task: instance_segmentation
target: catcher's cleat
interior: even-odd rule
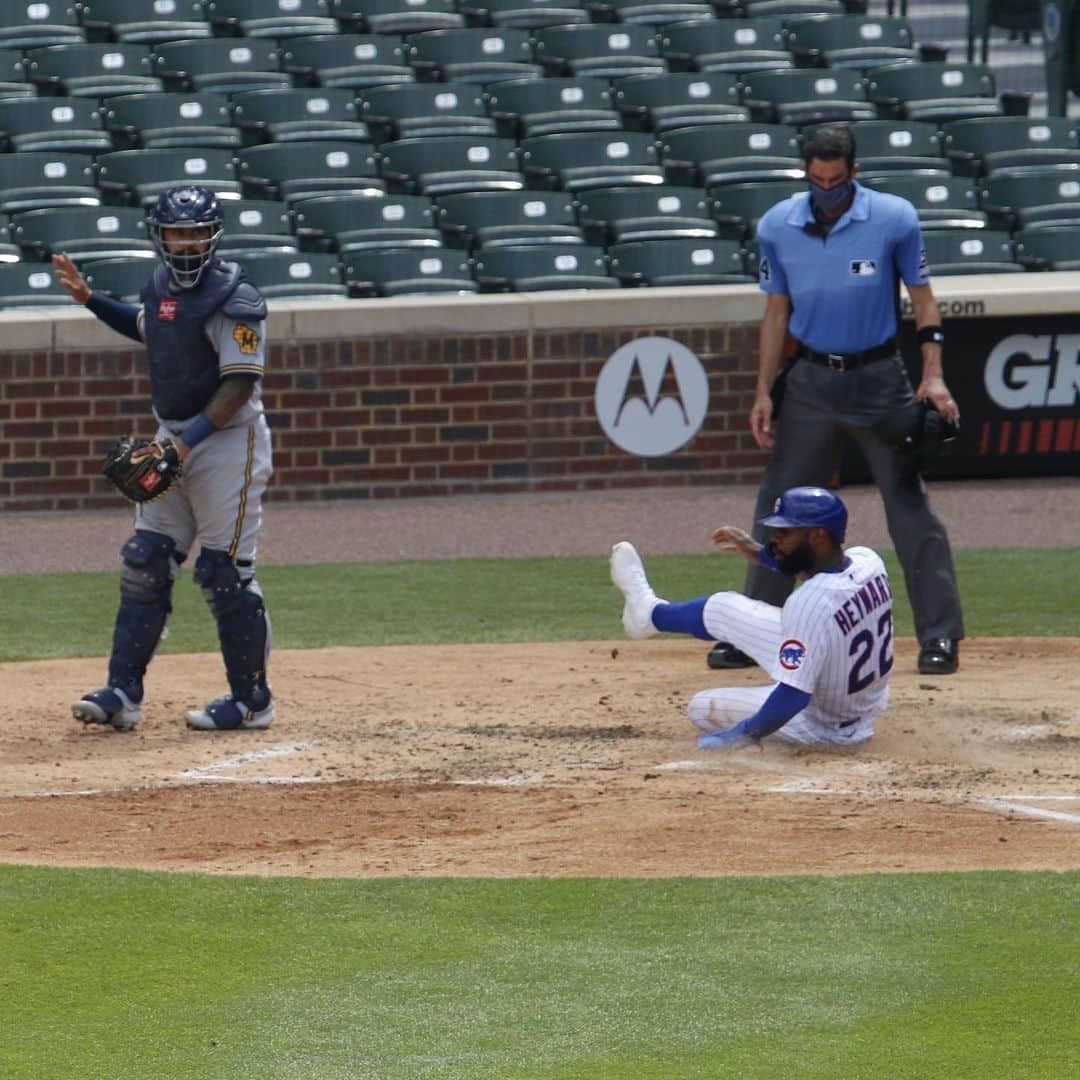
[[[141,705],[132,701],[123,691],[115,688],[105,688],[87,694],[72,704],[72,713],[75,718],[85,724],[104,724],[123,732],[132,730],[141,719]]]
[[[212,701],[203,709],[188,711],[186,715],[187,726],[195,730],[207,731],[228,730],[263,730],[269,727],[273,719],[274,713],[273,698],[262,710],[254,710],[232,697],[224,697]]]
[[[614,545],[610,558],[611,581],[624,593],[625,601],[622,618],[625,632],[630,638],[639,639],[648,637],[658,633],[652,621],[652,610],[660,601],[647,580],[642,561],[637,551],[630,542],[623,541]]]
[[[711,650],[707,656],[707,664],[709,668],[719,670],[736,670],[757,666],[755,660],[728,642],[718,642]]]

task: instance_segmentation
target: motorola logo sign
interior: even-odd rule
[[[708,410],[709,396],[708,378],[701,362],[691,350],[674,340],[654,336],[634,340],[618,348],[604,364],[597,381],[595,399],[597,417],[606,436],[625,452],[644,457],[658,457],[674,452],[688,443],[700,429]]]

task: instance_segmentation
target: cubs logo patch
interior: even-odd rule
[[[252,355],[257,351],[259,344],[259,336],[254,330],[245,324],[240,323],[236,326],[233,332],[233,338],[237,343],[241,352],[245,355]]]
[[[782,643],[779,650],[779,663],[785,670],[794,671],[800,668],[806,653],[806,645],[795,639],[790,639]]]
[[[166,297],[160,300],[157,315],[158,319],[162,321],[174,321],[178,310],[178,300]]]
[[[869,259],[856,259],[850,261],[850,273],[855,276],[873,276],[877,270],[877,265],[875,260]]]

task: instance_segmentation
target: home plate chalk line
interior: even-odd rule
[[[179,778],[201,781],[253,783],[313,783],[326,782],[326,778],[314,776],[300,776],[278,777],[254,776],[239,777],[223,774],[228,770],[235,770],[262,761],[291,755],[316,745],[316,741],[280,744],[255,751],[240,754],[205,765],[184,770],[178,774]]]

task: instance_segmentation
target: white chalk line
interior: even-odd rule
[[[977,797],[969,800],[999,810],[1076,825],[1080,825],[1080,814],[1054,810],[1046,807],[1034,806],[1004,798],[996,797]]]
[[[179,776],[186,779],[196,779],[203,780],[216,778],[215,774],[231,769],[239,768],[260,761],[290,755],[315,745],[314,741],[308,742],[281,744],[259,750],[233,756],[216,762],[182,771]]]

